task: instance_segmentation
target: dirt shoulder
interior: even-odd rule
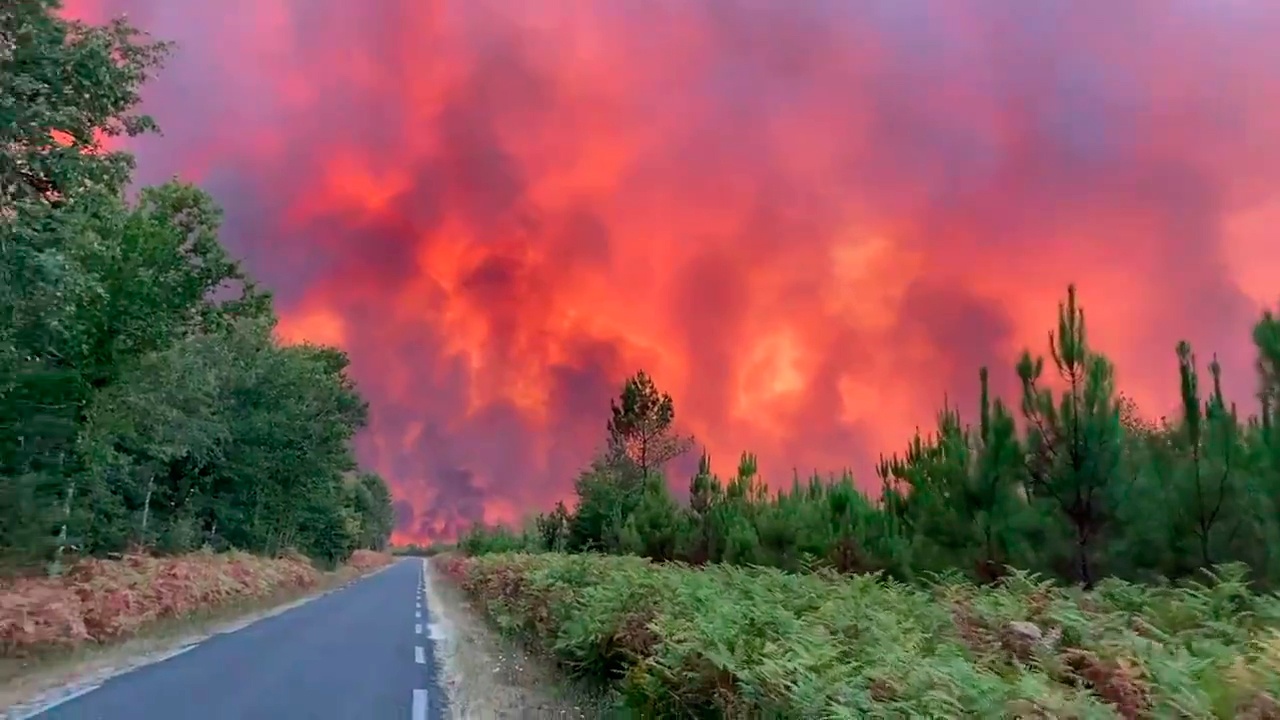
[[[479,610],[473,606],[452,580],[440,572],[433,561],[428,561],[427,599],[430,612],[430,631],[435,642],[436,658],[443,688],[449,699],[450,717],[456,720],[468,718],[597,718],[605,716],[606,702],[589,691],[564,680],[549,661],[531,654],[517,642],[503,637],[489,625]]]
[[[391,557],[367,554],[354,563],[330,572],[317,573],[314,582],[304,585],[285,585],[263,595],[228,600],[178,615],[154,619],[139,626],[126,637],[104,642],[84,642],[64,647],[53,647],[14,655],[10,653],[0,657],[0,720],[14,720],[28,716],[36,709],[100,683],[111,677],[166,659],[210,637],[235,631],[260,620],[282,613],[389,567]]]

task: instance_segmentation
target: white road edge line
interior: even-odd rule
[[[127,662],[117,668],[94,674],[94,683],[76,689],[64,695],[54,695],[62,690],[77,685],[73,680],[60,688],[52,688],[24,700],[20,705],[25,709],[17,710],[9,707],[0,709],[0,718],[7,720],[31,720],[51,710],[96,690],[110,680],[127,675],[148,666],[174,658],[198,647],[206,640],[219,636],[233,634],[251,626],[287,613],[326,596],[337,594],[343,590],[367,580],[396,566],[399,562],[394,562],[363,575],[341,586],[332,587],[281,605],[266,609],[235,620],[228,620],[197,636],[190,637],[187,644],[169,651],[142,654],[131,657]]]
[[[415,646],[415,650],[414,654],[415,658],[415,662],[418,664],[425,664],[425,652],[423,646]]]
[[[28,713],[18,715],[11,720],[29,720],[45,713],[52,709],[72,701],[101,687],[103,683],[96,683],[79,689],[64,696],[51,703],[46,703]],[[148,665],[163,662],[193,650],[200,645],[200,642],[194,642],[173,650],[148,657]]]
[[[101,683],[85,687],[64,696],[53,702],[47,703],[27,713],[18,715],[14,720],[30,720],[55,708],[70,702],[101,687]]]
[[[425,720],[427,715],[428,695],[426,689],[413,689],[412,710],[412,720]]]
[[[165,661],[173,658],[195,649],[201,643],[195,642],[155,657],[152,664]]]

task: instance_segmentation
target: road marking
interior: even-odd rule
[[[425,664],[425,652],[424,647],[420,646],[415,646],[415,662],[418,664]]]
[[[421,623],[417,623],[416,625],[415,623],[415,634],[421,634],[422,632],[422,625]]]
[[[415,619],[421,619],[421,612],[420,610],[415,612]]]
[[[199,644],[199,642],[195,642],[163,654],[156,657],[153,662],[162,662],[173,658],[195,649]]]
[[[32,711],[25,714],[19,714],[15,720],[31,720],[57,707],[68,703],[101,687],[100,683],[82,688],[57,699],[56,701],[46,703]]]
[[[427,691],[423,689],[413,689],[412,712],[412,720],[426,720],[428,698]]]
[[[174,658],[197,648],[205,640],[218,636],[232,634],[289,612],[326,596],[339,594],[347,589],[398,566],[400,562],[395,562],[363,575],[337,587],[330,587],[290,602],[236,619],[223,622],[194,636],[188,644],[168,650],[137,655],[114,667],[91,673],[92,680],[85,678],[83,684],[76,682],[39,694],[23,704],[0,708],[0,720],[31,720],[102,687],[109,680],[126,676],[145,667]],[[424,714],[426,694],[423,690]]]
[[[26,714],[19,714],[10,720],[30,720],[55,708],[78,698],[101,687],[103,683],[96,683],[78,689],[65,695],[50,703],[45,703],[33,711]],[[170,651],[148,656],[146,664],[157,664],[181,655],[194,649],[199,646],[200,642],[194,642]],[[0,717],[10,717],[1,713]]]

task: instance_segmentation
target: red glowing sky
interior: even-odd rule
[[[609,398],[625,375],[644,367],[676,398],[680,422],[726,467],[745,449],[757,452],[767,475],[867,466],[876,453],[898,449],[917,425],[929,424],[944,395],[971,402],[979,364],[991,364],[998,388],[1010,389],[1014,356],[1028,343],[1039,350],[1067,282],[1078,283],[1096,341],[1119,365],[1121,385],[1146,408],[1160,413],[1176,390],[1173,345],[1181,337],[1224,361],[1228,388],[1243,402],[1253,390],[1248,326],[1280,294],[1280,43],[1280,4],[1258,0],[1080,0],[1064,3],[903,0],[772,2],[765,0],[378,0],[77,0],[67,12],[93,21],[127,10],[134,22],[180,49],[145,97],[166,135],[136,143],[143,182],[179,174],[207,187],[227,208],[226,242],[278,296],[284,336],[336,343],[351,352],[356,377],[372,403],[372,424],[360,441],[360,458],[394,483],[402,539],[448,536],[470,520],[510,521],[571,495],[572,477],[601,438]]]

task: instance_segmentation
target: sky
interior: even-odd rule
[[[968,413],[976,401],[978,367],[990,365],[993,387],[1016,401],[1015,360],[1024,347],[1043,354],[1067,284],[1077,283],[1094,346],[1117,362],[1119,384],[1151,416],[1176,404],[1178,339],[1222,361],[1226,389],[1248,410],[1255,387],[1249,329],[1280,295],[1280,3],[1264,0],[802,0],[182,0],[71,0],[65,12],[92,22],[126,12],[133,23],[179,47],[144,99],[165,134],[133,142],[142,183],[178,176],[205,186],[227,210],[223,241],[276,294],[283,338],[338,344],[352,356],[354,377],[371,403],[371,424],[357,441],[360,460],[389,479],[397,502],[397,540],[447,539],[474,521],[512,522],[572,497],[573,479],[602,441],[609,403],[626,376],[642,368],[675,397],[677,421],[727,474],[743,450],[757,453],[766,480],[853,467],[863,487],[875,487],[874,458],[903,447],[917,427],[929,428],[945,397]]]

